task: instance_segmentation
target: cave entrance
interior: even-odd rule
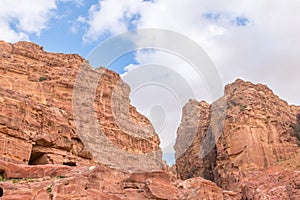
[[[68,162],[63,162],[63,165],[72,166],[76,166],[76,162],[72,162],[70,161]]]
[[[77,166],[76,161],[69,160],[65,159],[65,157],[64,155],[60,157],[55,157],[55,155],[53,156],[50,154],[44,152],[38,151],[33,148],[31,154],[28,164],[29,165],[38,165],[55,164],[60,164],[70,166]]]
[[[4,193],[3,189],[4,188],[0,187],[0,197],[2,197]]]
[[[1,170],[0,171],[0,180],[3,180],[4,179],[4,175],[5,171]]]
[[[31,158],[30,156],[29,163],[27,164],[32,165],[39,165],[52,164],[49,161],[47,154],[40,152],[36,152],[32,151],[31,154]]]

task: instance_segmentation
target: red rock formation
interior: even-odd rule
[[[216,182],[226,188],[234,187],[231,182],[238,181],[234,173],[246,169],[259,169],[266,168],[273,165],[274,163],[294,157],[298,149],[298,142],[297,138],[292,136],[293,131],[292,126],[296,121],[296,117],[299,107],[290,106],[284,101],[277,96],[268,88],[264,85],[259,84],[255,85],[248,82],[237,80],[236,82],[225,87],[225,94],[228,100],[228,107],[223,134],[217,144],[218,157],[215,172],[218,176]]]
[[[6,179],[16,179],[37,178],[41,178],[46,176],[50,176],[52,177],[56,176],[60,176],[71,170],[71,166],[59,165],[32,165],[34,166],[22,164],[17,165],[9,162],[1,161],[0,162],[0,171],[1,181],[5,180]]]
[[[259,200],[260,199],[294,199],[292,200],[300,199],[300,155],[299,153],[294,157],[285,161],[281,161],[276,163],[272,166],[266,169],[262,170],[258,170],[248,171],[247,173],[241,174],[242,198],[247,199]]]
[[[260,84],[256,85],[239,80],[225,87],[225,95],[212,105],[202,102],[191,101],[184,107],[182,123],[178,130],[178,136],[176,144],[176,171],[183,180],[178,180],[173,174],[163,169],[158,137],[148,119],[139,113],[129,103],[129,86],[124,83],[117,74],[104,68],[92,69],[84,59],[77,55],[69,55],[44,52],[42,47],[32,43],[22,42],[11,44],[0,41],[0,199],[185,199],[275,199],[298,199],[300,192],[298,167],[300,160],[298,151],[300,118],[297,114],[299,107],[289,105],[275,95],[265,86]],[[201,177],[215,181],[206,180]]]
[[[13,45],[2,42],[0,44],[0,90],[1,96],[0,103],[0,117],[1,159],[17,163],[43,164],[50,163],[75,163],[80,164],[91,160],[89,153],[85,153],[82,143],[79,138],[74,129],[71,111],[71,94],[66,93],[71,90],[69,80],[75,77],[75,71],[72,72],[72,67],[75,69],[82,65],[83,59],[76,55],[69,55],[45,53],[41,47],[32,43],[20,42]]]
[[[173,176],[163,171],[159,171],[144,173],[124,173],[101,165],[86,167],[72,167],[54,165],[32,166],[10,164],[6,164],[2,161],[1,163],[11,167],[10,175],[5,174],[5,179],[0,181],[0,189],[3,193],[1,200],[23,199],[26,200],[42,200],[75,199],[136,199],[140,200],[147,199],[175,199],[173,200],[182,199],[194,200],[205,199],[211,200],[220,199],[236,199],[236,194],[228,191],[224,191],[211,182],[198,177],[184,181],[178,180]],[[23,179],[8,179],[15,176],[19,171],[23,175]],[[36,172],[31,177],[22,173],[26,171]],[[57,169],[57,173],[54,173],[53,169]],[[65,168],[69,168],[67,172]],[[20,176],[14,177],[19,178]]]
[[[183,121],[178,131],[177,141],[175,147],[176,148],[182,144],[181,138],[186,140],[185,136],[193,127],[197,129],[195,136],[191,141],[186,151],[182,154],[181,149],[175,151],[180,152],[176,162],[177,171],[180,177],[184,179],[191,177],[203,176],[212,180],[225,189],[241,191],[241,179],[240,174],[248,171],[262,169],[269,167],[280,161],[289,159],[295,156],[299,148],[297,139],[293,134],[293,124],[296,124],[296,115],[299,107],[289,105],[278,97],[268,88],[264,85],[260,84],[255,85],[249,82],[245,82],[241,80],[239,80],[225,87],[225,96],[210,106],[205,103],[198,103],[191,100],[182,112],[184,116],[189,112],[198,114],[192,116],[199,116],[199,120],[190,116],[193,119],[183,117]],[[214,104],[227,100],[224,122],[212,119],[212,115],[215,111]],[[212,132],[211,142],[217,140],[215,147],[204,157],[199,156],[204,153],[203,143],[207,136]],[[219,123],[224,126],[222,129],[218,128],[212,128]],[[190,125],[185,121],[189,121]]]
[[[97,158],[105,156],[104,152],[96,152],[98,143],[93,145],[86,140],[85,136],[97,141],[92,131],[80,132],[76,123],[80,123],[86,114],[78,113],[74,114],[72,104],[78,96],[74,96],[74,87],[85,90],[85,85],[78,84],[78,74],[82,68],[87,70],[89,75],[97,77],[101,73],[100,79],[92,80],[97,82],[96,97],[92,103],[93,110],[97,115],[97,124],[109,142],[118,149],[139,154],[148,153],[149,160],[147,164],[151,166],[151,162],[161,163],[161,152],[159,146],[159,139],[148,119],[137,112],[134,107],[129,105],[129,88],[116,73],[102,68],[95,70],[91,68],[83,58],[74,54],[69,55],[44,52],[42,47],[28,42],[20,42],[13,44],[0,42],[0,155],[0,159],[15,163],[44,164],[86,165],[94,162],[93,157]],[[116,106],[120,106],[123,118],[116,122],[116,113],[112,110]],[[148,135],[139,138],[131,133],[136,132]],[[106,156],[111,158],[114,152],[108,152]],[[155,151],[155,161],[149,159]],[[88,121],[85,126],[91,125]]]
[[[184,180],[193,177],[198,177],[200,176],[210,180],[214,180],[213,171],[215,166],[216,154],[215,148],[210,151],[203,159],[199,159],[200,154],[199,150],[201,149],[201,143],[196,141],[202,141],[206,137],[209,126],[210,120],[210,105],[204,101],[199,103],[195,100],[191,100],[183,107],[182,118],[182,122],[177,132],[177,138],[175,146],[176,152],[176,169],[180,178]]]

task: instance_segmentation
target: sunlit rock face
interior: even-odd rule
[[[20,42],[13,44],[0,42],[0,149],[1,159],[15,163],[36,164],[51,164],[84,165],[97,161],[104,156],[110,157],[119,156],[113,151],[116,149],[122,151],[125,157],[127,152],[136,155],[142,155],[147,154],[148,158],[152,156],[152,161],[155,162],[155,167],[160,167],[161,159],[160,141],[149,120],[144,116],[137,112],[135,108],[130,105],[129,96],[130,88],[120,78],[118,74],[104,68],[94,69],[89,66],[87,61],[78,55],[70,54],[49,53],[44,51],[42,47],[28,42]],[[85,80],[78,80],[78,74],[83,68],[87,74],[100,79],[92,80],[97,83],[94,98],[80,104],[92,103],[92,113],[75,113],[73,109],[84,105],[74,105],[74,99],[78,98],[74,93],[74,88],[80,88],[84,94],[86,85],[80,83]],[[83,133],[77,125],[86,120],[85,126],[91,125],[89,119],[84,117],[90,115],[96,115],[97,125],[94,129],[100,131],[114,148],[112,152],[107,153],[96,151],[101,143],[95,143],[97,136],[91,129]],[[85,135],[91,140],[86,140]],[[148,166],[152,166],[149,160]]]
[[[276,96],[267,86],[260,84],[254,84],[241,80],[237,80],[233,83],[225,86],[225,95],[216,102],[211,105],[204,102],[191,101],[184,107],[182,121],[177,133],[177,142],[175,146],[177,157],[176,166],[179,177],[186,179],[192,177],[202,176],[213,181],[223,188],[233,190],[241,191],[241,182],[246,178],[242,175],[249,171],[265,169],[274,165],[279,162],[293,158],[299,149],[297,137],[295,137],[294,130],[297,123],[296,117],[300,107],[290,105]],[[206,150],[203,147],[203,142],[211,130],[212,124],[217,124],[212,115],[216,109],[212,106],[222,100],[228,102],[224,104],[226,108],[225,117],[221,128],[211,134],[220,136],[211,139],[216,141],[214,147],[204,157],[200,155]],[[197,131],[185,153],[180,147],[183,139],[191,133],[194,129]]]
[[[170,169],[162,166],[160,143],[159,139],[148,119],[139,113],[129,103],[129,87],[120,78],[117,74],[104,68],[94,69],[90,67],[86,61],[77,55],[69,55],[44,52],[42,47],[32,43],[22,42],[11,44],[0,42],[0,199],[7,199],[100,199],[146,199],[188,199],[192,200],[205,199],[236,199],[236,193],[223,190],[214,183],[199,177],[183,181],[177,178]]]

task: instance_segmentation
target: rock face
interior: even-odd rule
[[[263,199],[291,199],[293,200],[300,199],[300,156],[299,152],[296,156],[288,160],[279,162],[272,166],[268,168],[263,170],[251,171],[245,172],[241,178],[242,191],[241,197],[245,199],[252,199],[256,200]]]
[[[148,171],[160,169],[163,167],[161,151],[159,147],[160,142],[158,136],[155,132],[153,126],[147,118],[138,113],[134,107],[130,106],[129,95],[130,90],[129,86],[122,81],[118,74],[103,68],[93,70],[89,65],[83,65],[78,72],[74,86],[73,95],[73,111],[76,123],[76,129],[87,148],[92,151],[96,160],[118,169],[127,171],[140,170]]]
[[[293,130],[292,125],[296,123],[296,117],[299,107],[290,106],[273,93],[270,89],[263,85],[259,84],[255,85],[251,83],[239,80],[225,88],[225,94],[228,100],[228,109],[223,133],[217,144],[217,149],[218,153],[217,164],[215,171],[217,183],[225,188],[235,187],[230,183],[239,182],[234,173],[246,169],[257,169],[266,168],[280,161],[294,157],[299,148],[297,138],[293,136]]]
[[[213,171],[215,166],[215,162],[217,154],[214,147],[203,159],[199,159],[200,154],[199,149],[201,149],[201,143],[195,141],[202,141],[207,134],[209,128],[210,120],[210,105],[204,101],[198,102],[195,100],[191,100],[183,107],[182,118],[182,122],[177,132],[177,141],[175,145],[176,153],[176,167],[178,174],[181,179],[186,179],[200,176],[213,181],[214,179]]]
[[[106,167],[102,165],[74,167],[54,165],[32,166],[10,164],[6,164],[2,160],[1,164],[11,167],[9,173],[4,173],[4,179],[1,178],[0,187],[0,196],[1,200],[11,200],[15,199],[34,200],[42,200],[77,199],[106,199],[117,200],[124,199],[128,200],[135,199],[142,200],[150,199],[173,200],[182,199],[193,200],[206,199],[210,200],[221,199],[237,199],[235,192],[224,191],[213,183],[200,177],[191,179],[185,181],[179,180],[175,177],[163,171],[159,171],[144,173],[125,173],[112,169]],[[29,176],[25,172],[27,171],[36,172]],[[20,175],[25,178],[18,179]],[[0,166],[0,171],[4,168]]]
[[[224,121],[221,124],[223,129],[210,129],[215,122],[211,116],[215,109],[213,105],[209,105],[203,102],[199,103],[191,101],[187,104],[183,110],[183,120],[177,132],[178,137],[175,145],[177,157],[176,166],[179,177],[185,179],[193,177],[201,176],[212,180],[224,189],[233,190],[240,192],[242,185],[242,174],[251,171],[265,169],[281,161],[289,159],[294,157],[299,149],[298,144],[299,142],[295,136],[293,128],[297,123],[296,117],[299,107],[289,105],[278,97],[268,88],[264,85],[260,84],[254,84],[240,80],[226,86],[224,97],[217,101],[227,101]],[[204,157],[200,156],[204,150],[202,143],[212,130],[214,136],[211,140],[216,142],[214,146],[208,154]],[[186,151],[183,154],[178,147],[185,143],[181,140],[188,140],[185,134],[189,135],[191,128],[197,129],[195,136]],[[188,112],[201,114],[188,116]],[[199,116],[198,120],[193,116]],[[220,137],[217,141],[218,135]]]
[[[87,61],[77,55],[58,54],[45,52],[41,46],[27,42],[20,42],[11,44],[0,41],[0,159],[6,161],[33,165],[42,164],[87,165],[94,163],[95,157],[92,146],[87,145],[81,136],[85,135],[93,139],[93,134],[89,131],[80,134],[77,127],[75,119],[78,115],[85,116],[81,113],[73,116],[72,102],[75,98],[73,92],[78,71],[84,66],[92,75],[101,73],[103,75],[97,80],[96,97],[92,103],[93,110],[97,117],[99,127],[111,143],[118,148],[128,152],[143,153],[158,152],[155,159],[161,162],[161,155],[159,146],[160,142],[158,137],[148,119],[137,112],[135,108],[129,105],[129,87],[120,79],[119,75],[109,70],[102,68],[95,70],[88,65]],[[123,122],[114,120],[113,104],[122,108]],[[129,130],[133,132],[138,131],[148,133],[147,137],[140,138],[128,133],[122,126],[126,126],[130,120]],[[84,89],[84,85],[77,84],[76,86]]]
[[[77,55],[58,54],[45,52],[41,46],[27,42],[21,42],[10,44],[0,41],[0,200],[19,199],[165,199],[213,199],[300,199],[300,153],[298,148],[300,136],[300,111],[299,107],[289,105],[275,95],[265,86],[239,80],[225,87],[225,95],[212,104],[191,100],[183,109],[182,122],[178,130],[176,145],[176,169],[163,167],[159,139],[149,120],[130,105],[129,94],[131,88],[120,79],[118,74],[104,68],[92,69],[84,59]],[[172,171],[177,171],[179,177],[184,180],[178,180]]]
[[[229,191],[224,191],[215,184],[209,181],[199,177],[185,181],[179,180],[171,173],[162,170],[162,164],[161,151],[159,147],[159,139],[148,119],[139,113],[129,103],[129,86],[124,83],[117,74],[104,68],[94,69],[90,67],[86,61],[77,55],[58,54],[45,52],[42,47],[32,43],[22,42],[11,44],[0,41],[0,198],[4,200],[17,199],[153,199],[236,199],[236,194]],[[127,169],[121,164],[128,164]]]

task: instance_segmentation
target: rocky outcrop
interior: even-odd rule
[[[300,155],[299,152],[296,156],[291,159],[286,160],[275,163],[274,165],[266,169],[249,171],[241,175],[242,194],[241,195],[243,199],[251,199],[255,200],[264,199],[291,199],[293,200],[300,199]]]
[[[147,118],[138,113],[134,107],[130,106],[129,95],[130,90],[129,86],[122,81],[118,74],[104,68],[100,68],[96,70],[92,70],[88,65],[83,65],[78,72],[74,86],[73,95],[73,111],[75,118],[77,132],[78,131],[80,138],[84,143],[92,152],[97,161],[118,169],[128,171],[141,170],[148,171],[160,169],[163,167],[161,151],[159,147],[160,142],[158,136],[155,132],[153,126]]]
[[[272,166],[277,162],[289,159],[295,156],[299,148],[298,145],[299,141],[293,135],[292,125],[296,122],[296,117],[299,107],[291,106],[285,101],[282,100],[277,96],[268,88],[264,85],[260,84],[256,85],[248,82],[237,80],[236,82],[225,87],[225,92],[228,102],[228,106],[224,128],[222,135],[217,143],[218,158],[217,159],[217,166],[215,170],[217,184],[221,185],[225,188],[231,188],[235,187],[233,183],[239,181],[235,173],[246,169],[249,170],[266,168]]]
[[[300,159],[299,155],[300,123],[299,107],[288,105],[265,86],[239,80],[225,87],[225,95],[212,104],[190,100],[183,110],[182,122],[177,132],[176,151],[176,166],[169,168],[163,166],[159,145],[160,141],[149,120],[130,105],[129,94],[131,88],[120,79],[118,74],[104,68],[92,69],[84,59],[77,55],[58,54],[45,52],[41,46],[27,42],[20,42],[13,44],[0,42],[0,199],[191,199],[300,199],[299,173]],[[179,181],[174,173],[183,179]]]
[[[71,170],[71,166],[61,165],[38,165],[14,164],[10,162],[0,161],[0,182],[9,179],[21,179],[36,178],[40,178],[48,176],[52,177],[56,176],[60,176],[67,172]]]
[[[84,59],[77,55],[58,54],[45,52],[41,46],[27,42],[20,42],[13,44],[0,42],[0,198],[4,200],[15,199],[140,199],[236,199],[235,192],[224,191],[214,183],[199,177],[185,181],[179,180],[170,172],[163,171],[161,152],[159,145],[160,141],[151,124],[147,118],[136,111],[134,107],[130,105],[129,96],[130,88],[120,78],[118,74],[104,68],[92,69]]]
[[[203,141],[207,134],[209,128],[210,122],[210,105],[204,101],[198,102],[195,100],[190,100],[184,107],[182,113],[182,122],[178,129],[177,134],[177,138],[175,146],[176,152],[176,169],[180,178],[185,180],[186,179],[194,177],[202,177],[209,180],[214,180],[213,171],[215,167],[215,163],[217,156],[215,147],[206,155],[200,159],[200,155],[201,143],[196,141]]]
[[[88,103],[92,105],[92,114],[96,113],[97,125],[109,143],[117,149],[138,154],[155,154],[155,162],[161,163],[161,155],[159,145],[160,141],[151,124],[147,118],[137,112],[135,108],[129,105],[129,87],[120,78],[118,74],[104,68],[92,69],[85,60],[79,56],[74,54],[69,55],[45,52],[41,46],[27,42],[20,42],[11,44],[0,41],[0,159],[14,163],[21,163],[33,165],[44,164],[88,165],[98,161],[99,153],[94,150],[99,143],[92,144],[85,138],[89,137],[95,143],[97,137],[91,129],[84,132],[78,128],[81,122],[88,119],[83,117],[88,113],[74,113],[74,108],[82,107]],[[86,85],[80,83],[85,81],[77,78],[81,69],[88,71],[88,75],[99,77],[94,81],[98,83],[95,89],[96,98],[89,102],[79,102],[83,105],[74,105],[74,100],[81,97],[74,95],[74,88],[80,88],[84,93]],[[106,157],[112,157],[114,152],[106,152]],[[146,135],[144,138],[130,133],[138,133]],[[118,113],[114,112],[113,108],[122,112]],[[153,160],[149,159],[148,166]],[[120,114],[122,117],[116,121]],[[91,125],[87,121],[86,126]]]
[[[224,127],[216,129],[210,128],[219,123],[213,119],[212,115],[215,111],[214,105],[216,102],[211,105],[190,101],[183,111],[183,120],[178,130],[178,135],[175,147],[176,149],[176,154],[181,153],[177,157],[176,165],[177,171],[180,177],[185,179],[191,177],[203,176],[212,180],[225,189],[241,191],[241,174],[245,173],[249,171],[265,169],[281,161],[289,159],[295,156],[298,150],[298,144],[299,142],[293,133],[293,128],[296,123],[296,117],[299,107],[287,105],[288,103],[280,99],[268,88],[264,85],[260,84],[254,84],[240,80],[238,80],[233,83],[226,86],[225,91],[225,95],[217,101],[228,101],[223,106],[227,107],[224,116],[224,120],[218,122]],[[211,141],[215,142],[214,148],[207,154],[203,158],[203,142],[208,135],[213,135]],[[179,147],[183,143],[182,138],[186,141],[192,126],[197,131],[186,151],[182,153]],[[186,119],[185,115],[190,111],[192,113],[196,112],[199,119],[194,118],[191,116]],[[195,121],[191,124],[187,124],[186,121]]]
[[[141,200],[145,199],[186,199],[191,200],[206,199],[210,200],[221,199],[236,199],[236,195],[234,192],[224,191],[213,183],[200,177],[191,179],[185,181],[179,180],[175,177],[163,171],[159,171],[144,173],[124,173],[101,165],[81,167],[71,167],[54,165],[32,166],[9,164],[11,168],[10,173],[2,177],[0,183],[0,191],[2,191],[1,199],[5,200],[14,199],[35,200],[45,199],[43,200],[74,199],[137,199]],[[14,177],[19,172],[29,171],[36,172],[31,177],[24,174],[24,178]],[[57,173],[53,173],[53,169],[57,168]]]

